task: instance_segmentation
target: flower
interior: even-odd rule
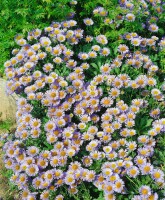
[[[135,166],[133,166],[127,170],[127,174],[131,177],[135,178],[139,173],[139,171],[137,167]]]
[[[126,16],[126,20],[128,21],[132,21],[130,22],[135,21],[135,15],[131,13],[128,13]]]
[[[141,39],[139,38],[132,38],[131,40],[131,44],[135,46],[139,46],[141,43]]]
[[[154,169],[151,171],[151,175],[154,180],[158,182],[161,180],[163,180],[164,176],[163,170],[162,172],[160,169]]]
[[[123,54],[124,54],[128,52],[129,52],[129,50],[127,46],[126,45],[122,45],[122,44],[118,46],[118,51]]]
[[[82,21],[84,21],[85,25],[90,26],[94,24],[93,20],[89,18],[86,18]]]
[[[151,195],[151,190],[149,186],[143,185],[139,188],[139,190],[140,194],[144,197],[147,197]]]
[[[157,32],[158,30],[158,26],[155,24],[151,24],[148,29],[149,31],[153,32]]]
[[[64,182],[65,180],[65,184],[70,185],[72,185],[75,181],[75,180],[74,176],[70,174],[71,175],[68,174],[65,178]]]
[[[99,35],[96,37],[96,41],[99,43],[104,45],[108,43],[108,41],[105,35]]]
[[[30,176],[36,176],[39,170],[37,166],[38,165],[32,164],[28,166],[26,170],[26,173]]]

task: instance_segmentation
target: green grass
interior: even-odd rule
[[[10,131],[11,126],[12,128],[13,122],[11,120],[7,120],[5,121],[0,121],[0,132],[6,131]]]

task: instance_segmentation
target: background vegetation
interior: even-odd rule
[[[6,60],[10,58],[11,51],[14,46],[14,39],[15,35],[20,33],[25,35],[27,32],[36,28],[43,28],[50,24],[53,21],[61,21],[70,17],[74,13],[76,13],[75,19],[80,21],[86,16],[91,17],[91,12],[95,7],[99,5],[108,8],[109,13],[110,17],[115,19],[119,18],[121,13],[123,13],[122,9],[117,6],[118,1],[114,0],[103,0],[105,1],[97,0],[93,1],[83,0],[79,1],[78,5],[72,6],[70,4],[71,0],[55,0],[57,1],[49,0],[1,0],[0,7],[0,53],[1,57],[0,62],[0,76],[4,76],[4,69],[3,65]],[[145,21],[148,17],[147,12],[145,15],[142,13],[138,13],[139,20],[134,23],[128,22],[124,22],[119,30],[112,26],[111,25],[111,29],[103,23],[99,27],[95,26],[94,30],[95,34],[104,33],[106,32],[106,36],[107,36],[113,40],[118,37],[122,34],[126,32],[134,32],[138,31],[142,32],[143,37],[152,35],[140,26],[140,24],[143,20]],[[152,13],[155,17],[159,17],[159,36],[163,36],[165,32],[163,26],[164,26],[165,12],[161,13],[161,16],[154,8],[150,10],[154,12]],[[161,56],[160,63],[165,64],[165,51]],[[139,2],[133,1],[134,5],[135,5]],[[84,24],[82,22],[82,28],[85,28]],[[157,61],[160,57],[156,57]],[[113,44],[116,45],[117,41]]]

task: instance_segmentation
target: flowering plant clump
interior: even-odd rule
[[[4,135],[5,144],[3,148],[5,152],[4,160],[6,168],[13,171],[10,181],[21,189],[21,198],[30,200],[39,199],[43,200],[52,199],[58,200],[67,199],[101,199],[123,199],[142,200],[160,199],[164,185],[164,174],[162,169],[154,163],[153,157],[158,138],[165,132],[164,99],[165,84],[161,64],[155,59],[154,54],[161,56],[165,46],[165,38],[158,32],[159,28],[157,24],[158,18],[153,16],[143,22],[139,21],[139,16],[151,15],[156,10],[159,16],[163,11],[163,7],[159,6],[161,1],[150,1],[138,0],[137,2],[121,0],[115,6],[124,13],[113,17],[106,7],[97,7],[93,9],[93,15],[86,16],[82,21],[71,19],[60,22],[54,22],[43,30],[37,29],[29,32],[26,39],[18,34],[15,38],[18,48],[12,50],[13,57],[5,63],[5,71],[8,79],[7,90],[8,94],[16,93],[20,96],[17,102],[18,109],[16,114],[17,120],[17,128],[14,135]],[[137,23],[141,25],[139,32],[123,32],[115,42],[112,37],[108,31],[107,26],[115,31],[122,28],[123,24],[130,27],[132,22],[133,30]],[[106,27],[103,32],[92,27],[99,27],[99,23],[103,23]],[[79,2],[71,1],[71,6],[76,6]],[[143,34],[146,28],[148,37]]]

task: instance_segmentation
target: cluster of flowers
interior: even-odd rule
[[[53,23],[43,31],[36,29],[28,33],[27,40],[18,34],[15,39],[20,48],[12,51],[13,57],[5,63],[5,71],[8,78],[7,87],[8,93],[24,94],[17,101],[18,110],[16,114],[17,120],[17,127],[14,140],[7,140],[3,148],[5,152],[4,162],[7,169],[13,170],[13,174],[11,180],[22,192],[22,199],[33,200],[39,198],[45,200],[49,199],[51,191],[58,191],[59,187],[67,186],[69,194],[76,194],[78,191],[78,186],[83,182],[91,182],[100,190],[104,191],[105,199],[115,199],[115,193],[127,194],[128,192],[125,186],[124,177],[136,178],[139,174],[144,175],[150,175],[153,180],[161,189],[164,185],[164,176],[163,171],[153,166],[150,160],[154,152],[154,148],[156,144],[155,136],[162,134],[165,130],[165,118],[160,119],[160,108],[152,109],[149,114],[153,119],[151,129],[147,133],[141,134],[137,133],[135,123],[136,115],[148,106],[148,101],[141,98],[134,98],[129,104],[120,99],[120,98],[126,88],[130,88],[138,91],[142,89],[142,96],[146,94],[158,102],[162,102],[164,99],[165,84],[162,85],[161,89],[155,88],[157,81],[152,75],[158,71],[158,66],[155,65],[148,56],[139,51],[131,52],[128,46],[121,44],[118,47],[118,56],[109,63],[103,63],[98,69],[98,74],[94,75],[89,80],[88,75],[93,67],[90,63],[94,59],[110,55],[110,49],[108,46],[108,40],[105,35],[91,36],[85,36],[84,31],[78,28],[73,29],[78,23],[74,20],[70,20],[59,23],[55,22]],[[124,38],[131,41],[132,46],[153,46],[157,40],[160,47],[164,48],[164,39],[160,39],[154,36],[149,39],[142,38],[135,33],[125,34]],[[138,69],[143,66],[147,73],[138,75],[135,79],[124,73],[117,76],[110,73],[115,69],[121,67],[124,63]],[[135,196],[134,199],[158,199],[158,195],[152,192],[148,186],[144,185],[139,189],[139,195]],[[78,45],[82,40],[88,43],[92,43],[88,52],[73,52],[74,45]],[[93,11],[94,14],[99,13],[102,17],[107,17],[107,11],[103,8],[99,7]],[[35,108],[39,109],[42,108],[44,117],[36,118],[34,112]],[[87,17],[83,22],[88,26],[93,25],[94,21]],[[131,3],[122,0],[121,5],[131,9]],[[62,194],[58,194],[54,200],[61,200],[65,198]],[[98,161],[102,164],[96,171],[95,167]],[[66,72],[65,76],[62,75],[61,68]],[[127,19],[130,20],[130,14],[127,14]],[[3,135],[4,140],[8,135]]]
[[[92,11],[94,15],[104,17],[104,21],[106,24],[116,24],[116,25],[117,28],[124,20],[125,20],[129,22],[134,22],[136,18],[135,14],[140,15],[138,14],[142,14],[142,16],[147,15],[145,16],[149,16],[151,15],[149,7],[152,6],[152,7],[156,13],[161,14],[163,11],[163,7],[162,7],[165,4],[160,0],[161,1],[154,0],[148,1],[142,0],[138,0],[136,3],[131,1],[125,0],[119,0],[119,5],[122,9],[123,11],[123,13],[118,15],[116,18],[117,19],[111,19],[108,17],[108,11],[107,11],[102,7],[98,7]],[[150,32],[158,32],[159,27],[157,26],[156,22],[158,21],[158,17],[152,16],[149,18],[141,24],[143,28],[147,28]],[[121,23],[117,24],[116,23],[116,20],[120,22]],[[91,25],[93,24],[92,22]],[[163,5],[161,6],[159,5]]]

